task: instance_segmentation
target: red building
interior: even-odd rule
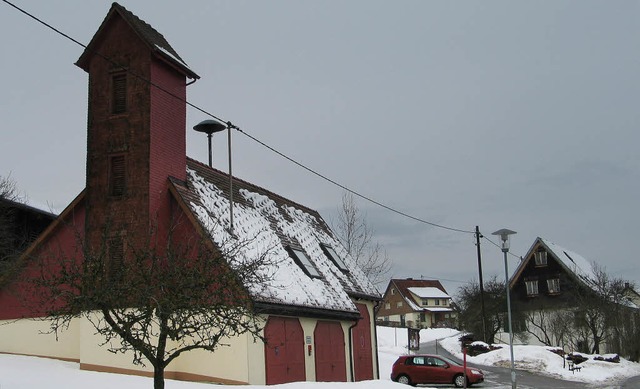
[[[381,296],[340,244],[317,212],[258,186],[234,177],[231,189],[229,175],[186,157],[186,86],[199,78],[158,31],[115,2],[76,65],[89,74],[86,188],[23,254],[21,261],[49,254],[54,247],[61,255],[81,261],[84,251],[106,246],[114,267],[134,249],[148,244],[150,230],[156,243],[166,241],[174,221],[180,220],[179,236],[183,239],[208,239],[214,247],[219,247],[232,235],[239,238],[253,236],[253,245],[272,244],[279,264],[273,271],[273,282],[266,287],[244,286],[267,323],[264,332],[268,344],[254,343],[249,336],[227,339],[231,346],[212,353],[186,353],[168,366],[166,377],[230,383],[270,384],[301,380],[320,381],[345,381],[377,378],[377,358],[374,333],[373,308]],[[149,375],[149,370],[132,365],[130,355],[112,355],[100,347],[87,322],[79,319],[58,341],[51,335],[37,335],[44,325],[27,319],[42,315],[36,310],[27,310],[19,300],[20,284],[11,278],[0,281],[0,325],[0,352],[45,356],[78,361],[84,369]],[[251,255],[257,248],[249,245],[243,255]],[[234,210],[234,224],[228,216],[231,202]]]

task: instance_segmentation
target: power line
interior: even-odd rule
[[[240,128],[229,121],[226,121],[202,108],[191,103],[187,100],[156,84],[142,76],[128,69],[124,69],[130,74],[140,80],[156,88],[202,113],[210,117],[226,124],[229,128],[234,129],[271,151],[277,154],[305,170],[346,191],[371,203],[402,216],[427,225],[455,232],[471,234],[475,234],[475,232],[470,230],[466,230],[450,227],[425,220],[396,209],[371,198],[352,189],[303,164],[261,141]],[[17,6],[7,0],[1,0],[5,3],[58,34],[84,48],[87,49],[86,45],[66,34],[32,14]],[[91,52],[97,56],[118,67],[123,67],[110,58],[94,50]]]
[[[483,234],[481,234],[481,237],[488,241],[490,243],[498,248],[502,249],[500,245],[494,242]],[[522,257],[513,253],[510,251],[507,253],[515,258],[522,259]]]

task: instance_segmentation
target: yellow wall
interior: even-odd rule
[[[50,357],[67,360],[78,361],[80,357],[79,346],[80,342],[79,331],[79,323],[78,319],[74,319],[67,330],[59,333],[57,339],[55,334],[46,333],[50,331],[49,322],[29,319],[0,321],[0,352],[7,353]]]
[[[153,368],[147,361],[145,367],[133,365],[133,352],[114,354],[109,352],[103,338],[95,334],[95,329],[87,318],[75,319],[67,330],[59,334],[57,342],[54,334],[42,334],[49,330],[48,322],[26,319],[14,321],[0,321],[0,352],[18,354],[50,357],[81,362],[81,369],[152,376]],[[170,364],[165,371],[165,377],[201,381],[210,381],[226,383],[247,383],[255,385],[264,385],[266,381],[264,345],[260,339],[254,340],[251,335],[244,335],[222,341],[230,346],[221,346],[214,352],[196,350],[184,353]],[[312,352],[310,356],[307,350],[307,343],[304,344],[306,381],[316,381],[314,332],[318,319],[299,318],[306,342],[307,336],[311,338]],[[350,361],[349,327],[355,323],[349,321],[341,321],[344,337],[347,380],[351,379],[352,367]],[[375,323],[372,303],[366,303],[371,318],[373,371],[376,378],[377,351],[373,327]],[[118,340],[111,340],[114,345],[118,345]]]

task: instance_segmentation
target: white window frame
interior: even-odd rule
[[[539,294],[538,284],[538,280],[527,280],[529,281],[525,281],[526,290],[527,292],[527,296],[535,296]]]
[[[556,277],[557,278],[553,278],[547,279],[547,285],[549,294],[556,294],[560,293],[560,279]]]
[[[534,258],[536,267],[537,266],[547,266],[548,260],[548,256],[546,251],[539,251],[534,253]]]

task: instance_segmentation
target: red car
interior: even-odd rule
[[[392,367],[391,380],[401,383],[415,386],[418,384],[445,384],[449,383],[453,384],[457,387],[464,387],[465,382],[464,373],[464,367],[454,361],[442,356],[436,355],[405,355],[398,358]],[[467,367],[466,372],[467,382],[467,386],[474,384],[480,383],[484,381],[484,375],[481,370]]]

